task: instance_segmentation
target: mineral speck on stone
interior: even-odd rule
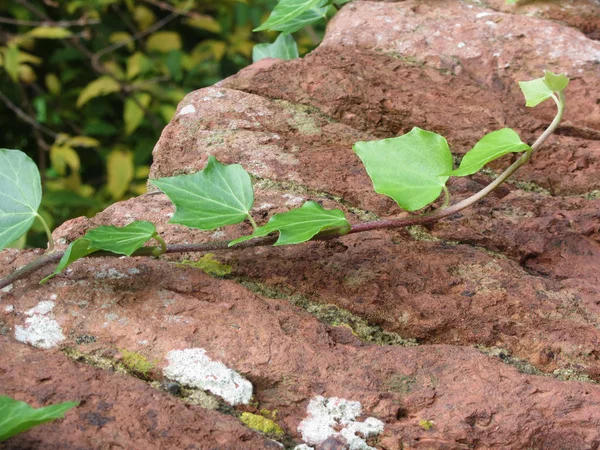
[[[384,426],[384,422],[371,417],[362,422],[355,421],[361,413],[361,404],[357,401],[351,401],[335,397],[328,398],[317,396],[311,400],[307,408],[307,417],[300,423],[298,430],[302,435],[303,440],[310,444],[321,444],[331,437],[343,437],[346,441],[350,450],[376,450],[368,445],[364,439],[382,433]],[[341,428],[340,432],[335,430]]]
[[[186,385],[209,391],[219,396],[232,405],[249,403],[252,396],[253,387],[251,383],[239,374],[218,361],[214,361],[206,355],[206,351],[202,347],[182,350],[174,350],[168,353],[167,357],[169,364],[163,371],[165,376]]]
[[[25,314],[32,317],[25,319],[25,326],[15,325],[15,339],[21,342],[26,343],[38,348],[49,349],[55,346],[65,339],[60,326],[55,320],[47,316],[55,306],[54,302],[50,301],[42,301],[35,307],[28,310]]]
[[[195,109],[194,105],[189,104],[182,108],[178,115],[184,115],[191,114],[196,112],[196,107]]]

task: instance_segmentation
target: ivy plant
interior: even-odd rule
[[[79,404],[78,402],[66,402],[36,409],[24,402],[15,400],[7,396],[0,396],[0,442],[5,440],[19,433],[26,431],[35,426],[60,418],[64,417],[66,412]]]
[[[444,193],[444,200],[437,209],[405,217],[351,224],[341,210],[324,208],[316,202],[308,201],[298,208],[272,216],[266,224],[259,226],[252,215],[254,196],[250,175],[238,164],[224,165],[211,155],[204,169],[196,173],[149,180],[173,201],[176,211],[169,222],[203,230],[211,230],[248,221],[253,229],[252,233],[227,242],[219,241],[201,244],[167,245],[150,222],[136,221],[123,227],[103,226],[90,230],[82,237],[72,242],[64,252],[54,251],[50,231],[46,225],[50,244],[48,253],[0,281],[1,288],[47,264],[59,261],[56,269],[41,282],[46,281],[80,258],[91,256],[159,256],[166,252],[207,251],[244,248],[263,245],[282,245],[299,244],[307,241],[333,239],[349,234],[384,228],[394,228],[427,223],[442,219],[470,206],[494,190],[530,159],[532,155],[557,127],[564,113],[565,99],[564,91],[569,81],[565,75],[546,72],[542,78],[519,83],[528,107],[535,106],[550,98],[557,104],[557,113],[551,124],[531,146],[523,142],[514,130],[506,128],[487,133],[463,157],[459,166],[454,168],[451,150],[446,140],[439,134],[417,128],[402,136],[388,139],[354,143],[354,152],[364,164],[376,192],[392,198],[405,211],[414,212],[430,206]],[[0,149],[0,242],[0,249],[4,248],[26,231],[35,219],[44,220],[36,213],[42,197],[39,176],[32,160],[19,151]],[[512,153],[522,154],[519,158],[482,190],[456,203],[452,203],[446,184],[450,178],[472,175],[491,162]],[[153,239],[159,246],[147,246]]]

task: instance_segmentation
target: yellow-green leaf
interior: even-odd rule
[[[184,23],[189,26],[197,28],[211,32],[216,34],[221,32],[222,28],[218,21],[212,17],[207,15],[202,15],[198,14],[188,19],[184,20]]]
[[[168,31],[163,31],[152,34],[148,39],[147,42],[147,47],[149,51],[159,51],[157,52],[167,53],[171,51],[181,49],[182,45],[181,38],[179,33]]]
[[[40,65],[43,61],[43,59],[36,56],[20,50],[18,59],[19,63],[27,63],[35,65]]]
[[[126,76],[128,80],[130,80],[149,69],[153,64],[152,60],[142,53],[141,52],[137,52],[130,56],[127,60],[127,72]]]
[[[170,122],[170,121],[174,115],[177,108],[176,106],[167,104],[164,104],[159,107],[159,112],[163,119],[166,123]]]
[[[24,64],[20,64],[18,68],[18,74],[19,78],[22,82],[26,84],[30,84],[34,82],[37,78],[35,73],[32,67],[28,65]]]
[[[80,167],[80,160],[76,151],[72,147],[53,145],[50,151],[50,159],[52,166],[60,176],[66,175],[68,166],[74,172],[78,171]]]
[[[135,131],[142,121],[144,117],[144,110],[149,104],[151,100],[150,94],[146,93],[138,93],[132,98],[127,98],[125,101],[124,110],[125,134],[130,135]]]
[[[38,27],[29,31],[25,36],[35,38],[58,39],[63,39],[72,36],[73,33],[69,30],[65,28],[57,27]]]
[[[9,45],[4,54],[4,66],[11,79],[16,83],[18,80],[19,72],[18,74],[19,64],[18,60],[19,56],[19,51],[17,45]]]
[[[126,47],[129,51],[133,51],[135,47],[134,41],[131,39],[131,35],[127,32],[119,31],[120,32],[116,32],[112,33],[109,37],[109,41],[112,43],[122,43],[127,42]]]
[[[88,84],[80,93],[76,103],[77,108],[80,108],[90,100],[96,97],[106,95],[120,90],[120,86],[118,82],[110,76],[101,76],[101,77]]]
[[[48,73],[45,77],[45,83],[48,90],[52,95],[59,95],[61,92],[62,87],[59,78],[53,73]]]
[[[107,164],[107,171],[108,175],[107,186],[108,191],[115,201],[121,199],[126,192],[134,176],[134,172],[133,153],[129,151],[119,149],[115,149],[108,155]]]
[[[85,136],[75,136],[70,138],[66,141],[66,145],[74,147],[98,147],[101,143],[96,139],[91,137]]]
[[[141,31],[145,30],[149,27],[156,22],[156,17],[152,10],[147,7],[142,5],[139,5],[134,8],[133,17],[138,26]]]

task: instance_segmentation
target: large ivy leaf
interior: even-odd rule
[[[80,93],[76,103],[76,107],[80,108],[90,100],[96,97],[106,95],[120,90],[120,85],[115,79],[107,75],[98,78],[87,85]]]
[[[288,34],[280,34],[272,44],[258,44],[253,47],[253,53],[252,57],[254,62],[258,61],[265,58],[277,58],[285,60],[291,60],[299,57],[298,47],[292,35]]]
[[[205,169],[194,174],[150,180],[169,197],[176,207],[176,211],[170,222],[204,230],[211,230],[223,226],[241,222],[247,218],[254,201],[252,185],[248,174],[239,164],[223,165],[215,158],[210,156]]]
[[[29,230],[38,214],[38,210],[42,196],[40,176],[36,164],[24,153],[18,150],[0,149],[0,250],[5,248]]]
[[[17,434],[25,431],[35,426],[63,417],[67,411],[79,404],[78,402],[66,402],[41,408],[34,408],[24,402],[15,400],[6,396],[0,396],[0,441],[5,440]]]
[[[526,106],[530,107],[534,107],[552,97],[554,92],[560,92],[566,88],[570,80],[563,74],[558,75],[548,71],[545,71],[545,75],[544,77],[528,81],[520,82],[518,83],[526,99]]]
[[[54,272],[40,281],[40,285],[45,282],[63,270],[75,261],[95,252],[102,250],[124,255],[131,256],[135,251],[143,246],[148,241],[158,235],[155,228],[154,224],[147,221],[136,221],[124,227],[106,226],[101,226],[88,231],[83,237],[74,241],[69,245]]]
[[[367,171],[373,182],[375,191],[393,198],[404,210],[413,211],[424,207],[438,198],[448,178],[448,174],[453,168],[452,156],[446,141],[441,135],[415,127],[408,133],[400,137],[368,142],[357,142],[353,148],[365,166]]]
[[[326,18],[329,6],[324,6],[322,7],[316,7],[308,10],[301,14],[278,26],[271,27],[271,30],[280,31],[285,34],[289,33],[293,33],[315,22]],[[327,4],[329,2],[322,2],[323,4]]]
[[[306,22],[306,17],[302,22],[302,26],[297,19],[305,13],[316,8],[322,8],[329,3],[329,0],[280,0],[271,13],[268,19],[261,25],[252,31],[258,31],[271,30],[280,31],[286,33],[291,33],[296,31],[311,22]],[[312,15],[312,18],[317,21],[321,16]]]
[[[505,128],[490,133],[486,135],[468,152],[464,155],[459,168],[449,173],[452,176],[465,176],[475,173],[488,163],[509,153],[515,153],[524,151],[530,149],[530,146],[522,142],[518,134],[513,130],[509,128]]]
[[[308,201],[300,208],[283,213],[274,215],[266,225],[257,228],[252,235],[241,237],[229,243],[229,246],[257,237],[265,236],[277,230],[280,234],[278,240],[274,245],[285,245],[301,243],[309,240],[321,231],[336,229],[340,235],[346,234],[351,228],[342,211],[337,209],[331,210],[327,210],[317,203],[312,201]]]

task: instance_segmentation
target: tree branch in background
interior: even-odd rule
[[[100,24],[102,22],[98,19],[88,19],[82,18],[75,20],[70,21],[66,20],[60,21],[54,21],[48,20],[38,21],[22,20],[4,17],[0,17],[0,23],[3,23],[20,26],[47,27],[55,27],[66,28],[72,26],[83,26]]]

